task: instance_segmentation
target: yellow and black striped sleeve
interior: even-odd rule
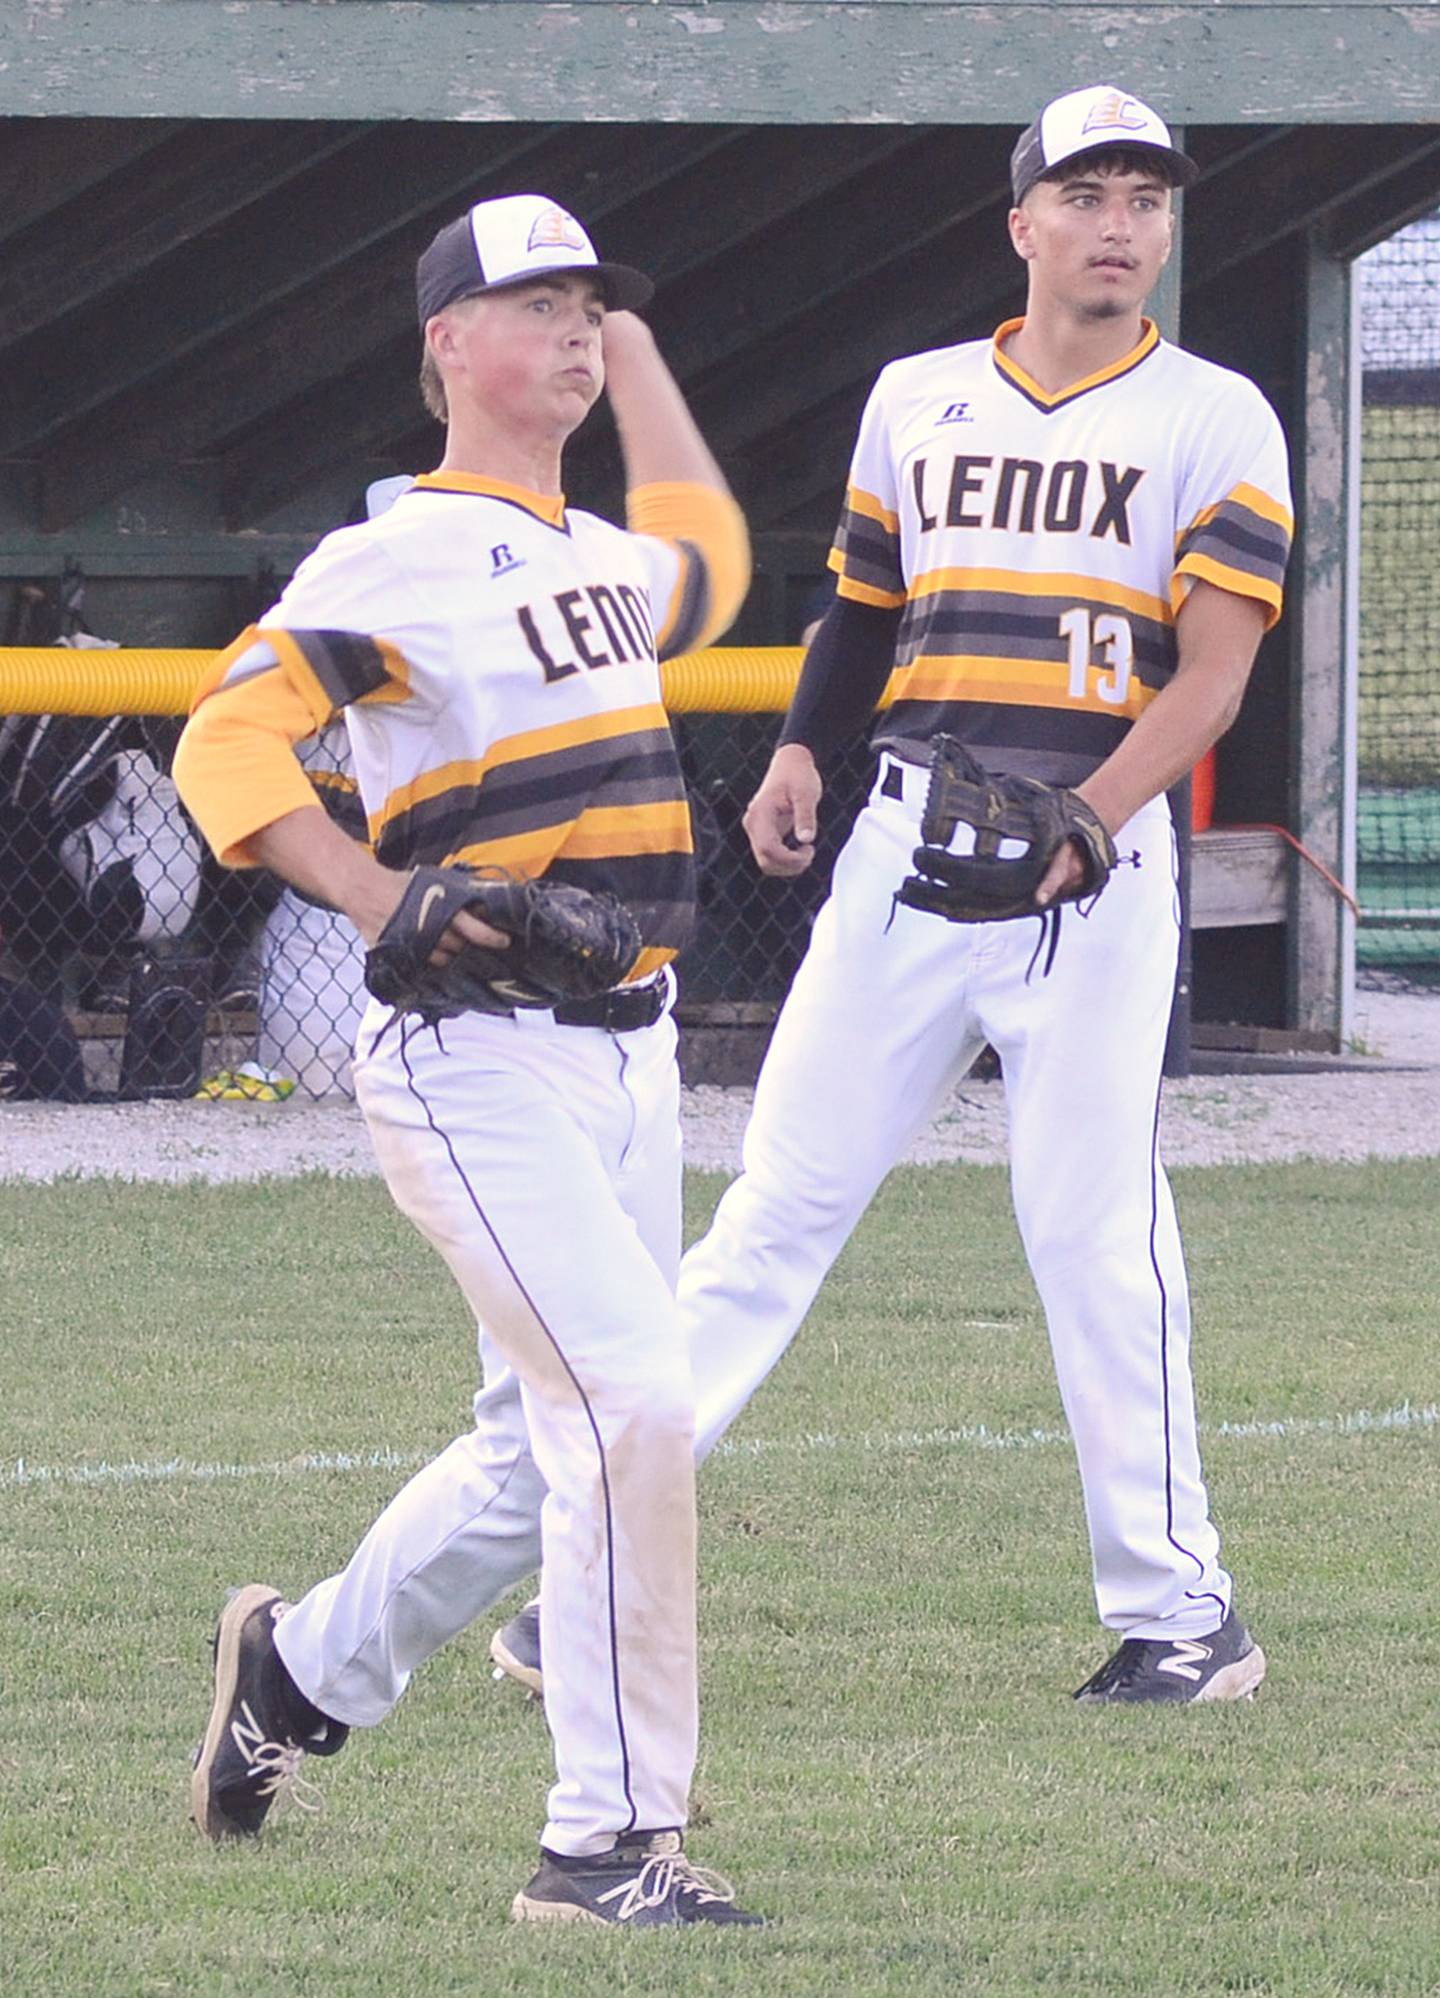
[[[1288,507],[1252,484],[1238,483],[1222,500],[1202,510],[1178,538],[1170,588],[1172,608],[1177,615],[1193,580],[1200,579],[1231,592],[1260,601],[1265,608],[1267,630],[1279,619],[1283,603],[1283,583],[1293,532],[1293,518]]]
[[[640,485],[627,494],[627,525],[632,532],[669,542],[679,557],[679,573],[671,598],[656,626],[656,654],[662,661],[711,643],[731,626],[744,601],[751,577],[750,540],[743,513],[729,493],[688,481]]]
[[[874,496],[852,483],[847,489],[828,565],[837,574],[837,596],[879,609],[895,609],[905,604],[907,593],[902,569],[899,517]]]
[[[406,699],[410,693],[407,661],[395,646],[363,633],[341,630],[309,630],[259,626],[256,635],[271,646],[279,663],[311,709],[318,729],[350,705],[392,703]]]
[[[222,864],[241,868],[257,864],[248,843],[252,835],[293,810],[320,804],[316,790],[295,756],[294,745],[316,733],[351,703],[403,700],[408,691],[405,659],[393,646],[358,633],[251,626],[220,655],[198,689],[175,759],[174,778],[185,804]]]
[[[300,694],[279,666],[270,666],[231,685],[202,689],[176,749],[172,775],[183,802],[221,863],[235,868],[257,865],[247,843],[253,834],[296,809],[319,806],[316,793],[294,753],[294,745],[315,731],[314,717]]]

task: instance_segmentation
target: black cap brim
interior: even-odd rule
[[[651,279],[632,267],[613,263],[579,263],[571,261],[531,269],[487,283],[482,281],[467,215],[456,219],[438,234],[417,264],[417,310],[421,328],[437,313],[461,299],[511,287],[548,276],[591,275],[600,283],[608,309],[637,309],[650,301],[655,288]]]
[[[607,310],[635,310],[649,303],[656,287],[651,279],[633,267],[607,262],[584,264],[567,262],[547,268],[527,271],[489,285],[472,287],[461,295],[470,296],[514,288],[551,276],[572,276],[599,281]]]

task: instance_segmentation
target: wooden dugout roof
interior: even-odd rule
[[[579,211],[608,255],[641,264],[660,280],[653,320],[760,533],[824,534],[832,520],[855,416],[876,368],[894,353],[986,332],[1021,300],[1020,269],[1005,239],[1008,152],[1017,128],[1051,92],[1118,71],[1186,129],[1205,176],[1185,201],[1185,334],[1204,350],[1244,365],[1235,337],[1289,282],[1286,252],[1313,239],[1348,257],[1440,200],[1440,5],[939,6],[904,0],[816,8],[719,0],[693,7],[349,0],[47,0],[0,25],[0,480],[0,556],[12,574],[58,535],[105,528],[123,495],[177,465],[196,466],[219,534],[327,526],[345,467],[415,468],[436,449],[414,389],[413,259],[435,228],[475,197],[529,186]],[[569,484],[578,498],[614,499],[601,427],[575,446]],[[1255,364],[1283,406],[1291,355]]]
[[[525,0],[151,0],[24,0],[0,20],[0,115],[104,115],[479,121],[537,120],[1024,123],[1038,104],[1077,82],[1122,71],[1126,87],[1157,101],[1176,122],[1363,122],[1434,117],[1440,25],[1437,0],[1178,0],[1128,6],[1103,0],[843,0],[807,5],[788,0],[577,0],[544,6]]]
[[[413,259],[435,228],[477,195],[538,187],[577,209],[608,253],[655,272],[657,331],[761,534],[823,537],[832,521],[855,417],[874,371],[892,353],[984,333],[1020,302],[1020,269],[1004,237],[1007,153],[1016,131],[1052,93],[1114,75],[1184,127],[1206,173],[1185,204],[1185,336],[1244,366],[1236,331],[1294,281],[1286,253],[1315,238],[1347,257],[1440,199],[1440,2],[1179,0],[1163,5],[909,0],[534,4],[523,0],[35,0],[0,13],[0,570],[23,574],[64,539],[100,574],[111,560],[143,574],[149,522],[174,569],[181,544],[156,482],[183,470],[187,561],[229,564],[227,536],[266,545],[282,569],[334,517],[339,484],[364,472],[422,466],[436,449],[414,389]],[[602,421],[574,447],[568,483],[577,499],[613,504],[614,476]],[[1284,408],[1294,364],[1281,330],[1254,366]]]

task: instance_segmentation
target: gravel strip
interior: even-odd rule
[[[1315,1073],[1203,1076],[1166,1084],[1162,1109],[1162,1148],[1169,1165],[1216,1165],[1312,1157],[1339,1160],[1440,1155],[1440,993],[1364,991],[1357,998],[1355,1036],[1376,1065]],[[0,1108],[0,1179],[48,1181],[61,1176],[115,1176],[151,1181],[238,1180],[319,1170],[342,1174],[372,1174],[376,1165],[359,1112],[346,1102],[292,1101],[275,1105],[197,1102],[67,1105],[10,1103]],[[999,1081],[962,1083],[906,1157],[910,1162],[997,1162],[1007,1157],[1003,1089]],[[748,1089],[700,1087],[685,1091],[682,1111],[688,1160],[694,1166],[734,1172],[752,1095]]]

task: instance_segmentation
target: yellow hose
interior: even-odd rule
[[[59,647],[0,648],[0,715],[53,713],[89,716],[186,714],[195,689],[217,654],[205,649],[153,649],[75,650]],[[662,666],[662,688],[666,706],[674,713],[784,713],[794,691],[803,655],[800,647],[718,647],[676,657]]]
[[[155,649],[71,650],[60,647],[0,648],[0,715],[59,713],[88,716],[181,714],[187,712],[196,686],[217,654],[206,650]],[[710,713],[782,712],[788,707],[803,655],[799,647],[721,647],[680,656],[662,667],[662,685],[666,704],[673,712]]]
[[[668,711],[679,713],[735,713],[784,712],[788,707],[798,679],[803,653],[800,647],[719,647],[682,655],[667,662],[661,669],[662,693]]]
[[[185,713],[203,673],[218,654],[211,650],[101,649],[73,650],[61,647],[0,648],[0,714],[169,715]]]

